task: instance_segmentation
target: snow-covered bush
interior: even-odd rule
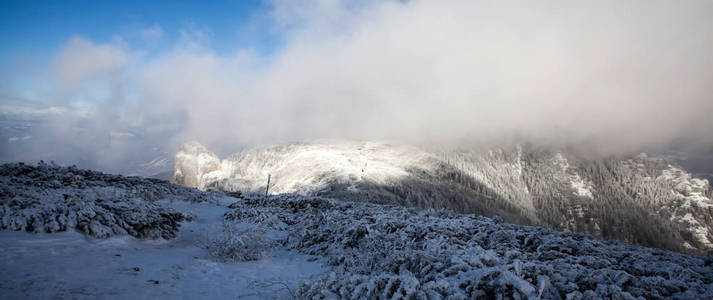
[[[166,199],[193,202],[215,202],[217,197],[222,196],[222,193],[208,193],[199,191],[195,189],[169,183],[168,181],[158,179],[106,174],[96,171],[79,169],[73,166],[64,167],[46,163],[40,163],[36,165],[21,163],[8,163],[0,165],[0,195],[4,199],[14,194],[20,189],[30,189],[38,191],[54,190],[60,193],[66,190],[74,191],[81,190],[91,197],[110,197],[118,195],[123,195],[148,201],[154,201]]]
[[[270,254],[275,244],[274,241],[267,237],[266,230],[256,225],[247,223],[245,224],[238,224],[228,221],[223,221],[223,233],[216,237],[209,238],[205,243],[204,247],[212,257],[220,261],[230,261],[235,262],[260,260]]]
[[[19,230],[34,232],[55,232],[76,229],[96,238],[105,238],[115,235],[127,234],[140,238],[174,238],[184,218],[183,214],[161,204],[157,200],[166,199],[196,202],[213,201],[215,195],[171,184],[165,181],[135,177],[127,177],[42,163],[34,165],[20,163],[0,164],[0,229]]]
[[[277,210],[269,208],[265,209],[247,208],[238,210],[234,210],[225,214],[223,218],[227,221],[237,221],[253,223],[272,230],[286,230],[288,225],[281,221],[277,214]]]
[[[654,249],[631,246],[615,241],[602,241],[583,234],[557,232],[540,227],[524,226],[505,223],[502,219],[455,213],[447,210],[419,210],[405,207],[338,201],[316,197],[287,195],[256,197],[237,202],[226,216],[250,215],[242,220],[249,221],[251,216],[273,215],[288,226],[288,237],[282,240],[283,245],[307,254],[325,257],[333,270],[315,281],[306,283],[297,291],[300,297],[314,299],[354,298],[373,299],[474,299],[486,298],[537,299],[595,299],[599,298],[634,299],[641,297],[648,299],[672,298],[689,299],[713,299],[713,258],[694,256]]]

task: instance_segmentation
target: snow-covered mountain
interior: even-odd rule
[[[271,195],[206,192],[171,184],[162,180],[120,176],[56,165],[11,163],[0,166],[0,299],[165,299],[188,298],[235,299],[481,299],[711,299],[713,295],[713,258],[627,245],[617,241],[601,241],[580,233],[563,233],[540,227],[505,223],[502,219],[455,213],[451,210],[420,209],[292,194]]]
[[[516,145],[505,147],[457,149],[442,149],[376,142],[339,142],[293,143],[245,150],[223,160],[198,143],[186,143],[175,156],[173,182],[205,190],[264,192],[268,175],[271,174],[270,193],[294,193],[419,207],[448,208],[461,212],[503,217],[507,221],[520,224],[541,225],[562,231],[585,232],[604,239],[617,239],[636,244],[694,253],[705,253],[713,250],[713,198],[709,181],[694,176],[672,161],[644,154],[592,158],[574,151],[553,150],[529,145]]]
[[[132,171],[124,175],[133,176],[139,176],[143,177],[160,179],[165,180],[169,180],[172,178],[173,172],[172,168],[173,162],[170,155],[167,153],[161,152],[156,154],[156,156],[149,160],[145,162],[141,162],[136,164]]]

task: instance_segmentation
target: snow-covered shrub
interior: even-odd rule
[[[274,247],[274,241],[267,237],[265,229],[253,224],[238,224],[224,220],[222,234],[216,237],[209,238],[205,243],[204,247],[213,258],[222,261],[232,261],[234,262],[259,260],[269,255]]]
[[[333,272],[331,272],[310,284],[305,284],[301,286],[297,293],[304,298],[329,299],[430,299],[435,299],[442,298],[441,293],[426,293],[420,286],[418,279],[410,273],[400,274],[379,274],[374,276],[354,275],[346,279]],[[458,297],[452,297],[455,299],[459,299]],[[460,299],[465,299],[465,297],[460,297]]]
[[[395,206],[338,201],[317,197],[308,197],[286,194],[267,197],[256,197],[237,202],[226,216],[250,215],[241,220],[249,221],[252,215],[272,214],[288,225],[288,237],[282,240],[283,245],[307,254],[325,257],[333,270],[315,281],[306,283],[297,291],[300,297],[314,299],[392,299],[474,299],[500,298],[511,299],[595,299],[600,297],[619,299],[652,298],[713,299],[713,258],[694,256],[654,249],[626,245],[620,242],[598,240],[583,234],[557,232],[543,228],[510,224],[498,219],[456,213],[446,210],[420,210]]]
[[[269,229],[278,230],[286,230],[288,225],[281,221],[278,215],[279,212],[274,209],[268,208],[259,209],[257,208],[245,208],[243,209],[237,209],[227,213],[224,215],[224,219],[228,221],[236,221],[253,223]]]
[[[190,201],[213,201],[215,195],[177,186],[160,180],[104,174],[99,172],[78,169],[74,167],[62,167],[50,164],[31,165],[20,163],[0,164],[0,229],[20,230],[34,232],[55,232],[76,229],[96,238],[105,238],[115,235],[127,234],[140,238],[174,238],[184,218],[183,214],[161,204],[157,200],[166,199]]]
[[[96,171],[79,169],[73,166],[64,167],[46,163],[40,163],[36,165],[21,163],[9,163],[0,165],[0,195],[4,199],[21,189],[29,189],[42,191],[53,190],[60,192],[67,190],[73,191],[82,190],[88,196],[96,198],[104,198],[123,195],[148,201],[154,201],[166,199],[193,202],[214,202],[223,193],[208,193],[199,191],[195,189],[169,183],[168,181],[158,179],[106,174]]]

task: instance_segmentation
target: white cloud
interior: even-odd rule
[[[321,138],[396,139],[459,142],[520,135],[536,141],[594,145],[608,152],[686,142],[713,143],[713,83],[713,1],[599,1],[595,2],[551,1],[526,2],[448,1],[370,2],[323,1],[273,2],[272,25],[283,32],[284,45],[267,58],[245,49],[222,57],[210,48],[210,35],[192,25],[180,32],[181,37],[170,50],[137,60],[124,47],[73,37],[56,59],[52,72],[59,81],[72,84],[96,77],[108,78],[111,99],[118,99],[91,116],[108,131],[137,133],[132,142],[150,140],[153,145],[168,145],[169,150],[184,141],[196,139],[230,152],[240,145]],[[108,75],[122,72],[131,64],[134,74],[118,79]],[[121,101],[126,88],[132,88],[133,105]]]
[[[135,137],[135,135],[129,132],[119,132],[111,131],[110,133],[110,137],[115,138],[131,138]]]
[[[153,46],[159,42],[163,36],[164,31],[161,27],[157,25],[153,25],[153,26],[146,28],[145,28],[140,31],[140,35],[144,42],[149,45]]]
[[[122,48],[108,44],[96,44],[89,40],[82,37],[75,36],[69,40],[61,52],[55,58],[50,71],[53,79],[60,83],[67,85],[75,85],[93,77],[110,75],[120,71],[125,67],[128,61],[128,55]]]
[[[245,143],[324,137],[420,139],[448,141],[506,136],[517,134],[539,140],[594,143],[618,150],[665,143],[677,139],[712,140],[713,87],[708,78],[713,78],[713,12],[710,2],[675,3],[650,1],[550,2],[425,1],[395,2],[366,2],[362,5],[337,1],[275,2],[275,23],[289,32],[286,45],[266,68],[251,71],[227,69],[224,57],[212,57],[210,63],[198,63],[200,55],[163,65],[158,73],[175,75],[160,78],[160,86],[169,87],[160,99],[183,99],[189,118],[187,134],[192,138],[219,141],[227,139]]]
[[[21,137],[12,137],[8,138],[8,143],[12,143],[14,142],[27,140],[32,138],[32,136],[23,136]]]
[[[65,107],[54,106],[43,108],[35,108],[23,106],[15,105],[0,105],[0,116],[6,116],[8,117],[26,120],[45,118],[57,116],[64,114],[68,111]]]

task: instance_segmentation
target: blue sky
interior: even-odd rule
[[[269,5],[261,1],[136,1],[132,0],[122,1],[6,1],[0,1],[0,61],[8,62],[19,57],[25,57],[37,60],[46,59],[60,48],[71,37],[77,35],[85,37],[97,43],[106,43],[119,36],[130,44],[142,42],[140,32],[149,28],[160,28],[163,34],[157,49],[171,45],[178,39],[180,30],[187,28],[199,30],[205,33],[209,39],[212,50],[219,54],[229,53],[241,48],[250,48],[267,53],[273,51],[278,41],[278,36],[266,22],[265,16],[269,9]]]

